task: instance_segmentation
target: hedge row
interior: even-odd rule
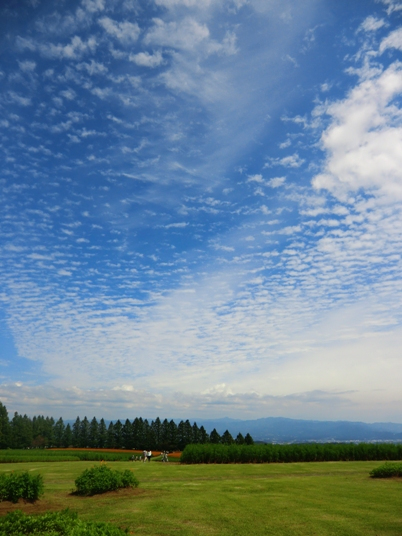
[[[188,464],[219,463],[288,463],[293,462],[348,461],[391,460],[402,460],[402,444],[367,444],[363,443],[355,444],[322,444],[314,443],[312,444],[302,444],[280,445],[274,444],[252,445],[214,445],[210,444],[204,445],[189,445],[184,449],[180,462]]]
[[[23,513],[17,510],[0,519],[0,536],[14,536],[29,535],[52,536],[122,536],[127,535],[128,531],[119,528],[107,523],[86,522],[79,519],[77,515],[67,510],[61,512],[30,516]]]
[[[82,461],[127,461],[130,459],[131,453],[120,453],[98,452],[89,450],[77,451],[72,452],[67,450],[63,452],[62,450],[53,451],[46,449],[28,450],[9,450],[0,451],[0,463],[38,462]]]

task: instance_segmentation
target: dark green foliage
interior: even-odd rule
[[[75,481],[76,489],[75,493],[79,495],[89,496],[128,487],[137,487],[139,483],[133,473],[129,470],[120,471],[111,469],[107,466],[103,464],[85,470]]]
[[[0,519],[0,536],[16,536],[29,535],[54,536],[123,536],[129,532],[127,530],[123,530],[110,524],[89,522],[80,520],[75,513],[66,510],[61,512],[48,513],[41,515],[29,516],[24,514],[20,511],[15,511]]]
[[[159,417],[149,423],[147,419],[135,418],[131,423],[128,418],[123,425],[120,420],[107,426],[103,418],[98,422],[95,416],[90,423],[86,415],[82,421],[78,415],[73,425],[65,425],[61,417],[56,421],[51,417],[35,416],[31,419],[27,415],[21,416],[16,412],[12,420],[9,420],[6,407],[0,402],[0,449],[60,448],[72,447],[81,449],[88,448],[94,449],[101,448],[107,448],[169,451],[182,450],[189,444],[205,444],[209,443],[220,444],[230,444],[234,442],[231,435],[227,430],[221,437],[215,428],[210,436],[202,425],[200,429],[195,421],[192,425],[189,420],[181,421],[177,425],[172,419],[169,423],[166,418],[162,423]],[[254,441],[248,433],[244,439],[240,433],[235,442],[243,441],[247,444],[252,445]]]
[[[219,444],[221,440],[221,438],[219,434],[215,428],[214,428],[211,433],[210,436],[210,442],[213,444]]]
[[[10,446],[10,438],[11,434],[9,421],[8,414],[6,407],[0,402],[0,449],[6,448]]]
[[[402,444],[322,444],[316,443],[284,445],[271,444],[247,445],[234,444],[230,445],[211,443],[204,445],[188,445],[184,450],[181,457],[181,462],[190,464],[195,463],[274,463],[338,461],[402,460]]]
[[[234,440],[232,436],[228,430],[226,430],[222,436],[221,439],[221,443],[225,445],[230,445],[234,443]]]
[[[0,451],[0,463],[36,462],[43,462],[78,461],[129,461],[131,454],[123,452],[121,453],[117,452],[113,453],[105,452],[98,452],[89,450],[63,451],[54,451],[46,449],[34,449],[30,450],[8,450]]]
[[[16,503],[21,498],[27,501],[33,502],[40,498],[43,493],[43,477],[39,474],[34,475],[28,472],[18,473],[13,472],[9,474],[4,473],[0,474],[0,501],[9,501]]]
[[[402,463],[392,463],[388,462],[374,469],[370,473],[371,478],[383,478],[402,477]]]

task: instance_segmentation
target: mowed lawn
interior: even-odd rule
[[[336,462],[314,463],[229,465],[189,465],[152,463],[108,462],[113,469],[132,469],[141,483],[136,490],[123,490],[102,495],[83,498],[71,495],[75,479],[83,470],[96,464],[92,462],[42,462],[37,463],[1,464],[0,471],[23,470],[38,471],[44,476],[45,496],[34,505],[15,505],[0,502],[0,513],[17,508],[32,512],[45,509],[60,510],[68,507],[85,520],[112,522],[136,535],[226,535],[231,536],[254,535],[307,535],[366,535],[402,535],[402,479],[370,479],[369,472],[381,462]]]

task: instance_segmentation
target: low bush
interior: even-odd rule
[[[13,472],[9,474],[4,473],[0,474],[0,501],[10,501],[16,503],[20,498],[32,502],[37,500],[43,493],[44,486],[43,485],[43,479],[42,475],[38,474],[35,475],[28,472],[18,473]]]
[[[137,479],[131,471],[129,470],[120,471],[111,469],[104,464],[85,470],[75,481],[76,489],[74,492],[75,494],[89,496],[128,487],[137,487],[139,483]]]
[[[102,523],[86,522],[79,519],[75,513],[65,510],[65,511],[32,516],[26,515],[19,511],[15,511],[0,519],[0,536],[14,536],[29,535],[54,536],[122,536],[128,534],[127,530],[123,530],[110,524]]]
[[[383,478],[402,477],[402,463],[390,463],[388,462],[374,469],[370,473],[371,478]]]

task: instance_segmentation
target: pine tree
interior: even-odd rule
[[[77,448],[81,446],[80,443],[80,435],[81,421],[78,415],[77,418],[73,425],[72,430],[72,444],[74,448]]]
[[[232,436],[228,430],[226,430],[223,434],[221,438],[221,443],[226,445],[230,445],[234,443],[234,440]]]
[[[111,421],[108,427],[107,432],[106,448],[115,448],[115,439],[114,426],[113,421]]]
[[[201,444],[205,444],[209,442],[209,435],[206,431],[204,427],[205,426],[201,426],[199,430],[199,441]]]
[[[94,448],[98,448],[99,446],[99,425],[96,418],[94,416],[90,424],[89,431],[89,436],[88,443],[90,447]]]
[[[253,445],[254,444],[254,440],[253,439],[249,433],[247,433],[247,435],[245,437],[245,444],[249,445]]]
[[[236,444],[241,445],[245,444],[245,439],[241,433],[238,433],[237,438],[236,436],[235,442]]]
[[[99,423],[98,436],[98,447],[101,448],[105,448],[107,443],[107,428],[104,419],[102,418]]]
[[[62,445],[64,448],[68,448],[72,446],[73,442],[73,436],[70,424],[68,423],[65,428],[63,435]]]
[[[7,409],[5,405],[0,402],[0,449],[4,449],[10,446],[11,435],[10,424]]]
[[[86,416],[85,416],[80,425],[79,440],[79,447],[84,448],[88,447],[89,445],[90,431],[90,424]]]
[[[58,421],[55,423],[54,428],[53,434],[55,446],[59,448],[63,446],[63,438],[65,430],[65,426],[62,418],[60,417]]]
[[[215,428],[214,428],[211,433],[210,436],[210,443],[215,444],[219,444],[221,439],[220,435],[219,434]]]
[[[124,423],[122,432],[123,438],[123,444],[126,449],[132,449],[134,448],[133,439],[133,426],[129,420],[130,419],[126,419],[125,423]]]
[[[123,426],[120,420],[117,420],[117,421],[114,426],[114,444],[115,444],[114,448],[119,448],[119,449],[123,447]]]

